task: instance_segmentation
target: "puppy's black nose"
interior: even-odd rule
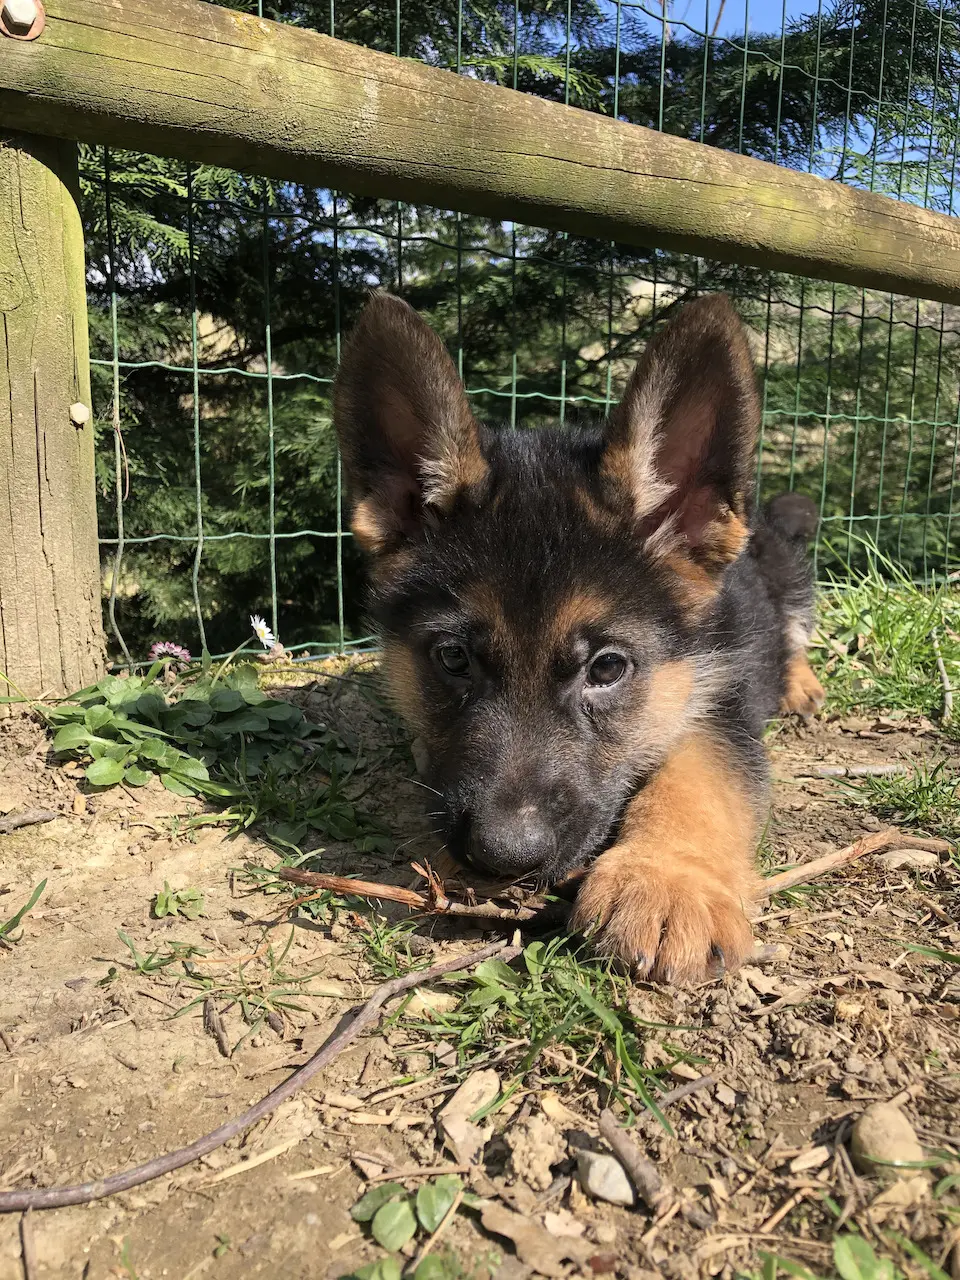
[[[499,875],[515,876],[534,871],[550,861],[556,853],[556,840],[552,826],[537,805],[529,804],[513,809],[506,809],[474,819],[471,823],[468,838],[468,849],[471,861],[486,870]]]

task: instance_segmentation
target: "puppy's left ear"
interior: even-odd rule
[[[751,354],[743,326],[725,295],[702,298],[689,304],[650,341],[607,428],[607,441],[600,469],[617,506],[627,503],[652,556],[681,555],[713,581],[739,554],[747,538],[747,508],[752,488],[753,452],[761,416]]]

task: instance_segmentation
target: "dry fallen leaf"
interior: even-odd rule
[[[561,1129],[580,1128],[584,1126],[585,1121],[565,1105],[554,1091],[548,1090],[543,1093],[540,1100],[540,1106],[545,1115]]]
[[[742,966],[738,975],[759,995],[779,995],[784,989],[784,978],[772,973],[768,973],[755,966]]]
[[[487,1203],[481,1207],[481,1224],[486,1231],[509,1239],[513,1244],[518,1258],[536,1273],[548,1277],[561,1277],[567,1272],[563,1262],[568,1260],[581,1265],[596,1251],[594,1246],[581,1240],[572,1238],[556,1239],[542,1226],[495,1203]]]

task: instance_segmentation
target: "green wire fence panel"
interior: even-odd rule
[[[821,513],[820,574],[843,574],[862,561],[869,540],[920,580],[940,579],[957,563],[960,520],[954,518],[960,401],[957,309],[488,220],[268,181],[138,154],[89,149],[83,155],[105,584],[117,657],[138,660],[156,639],[224,652],[245,635],[249,613],[263,614],[288,648],[317,651],[364,645],[359,562],[342,517],[340,473],[330,419],[330,391],[342,340],[371,286],[388,286],[422,310],[449,343],[479,414],[525,428],[579,420],[608,411],[653,326],[677,303],[700,292],[728,290],[753,334],[765,405],[758,475],[764,495],[791,486],[817,498]],[[960,97],[960,1],[813,0],[663,0],[663,8],[620,0],[404,0],[285,2],[254,11],[340,37],[953,213]]]

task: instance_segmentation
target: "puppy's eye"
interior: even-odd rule
[[[588,680],[591,685],[605,687],[614,685],[623,678],[627,670],[627,659],[622,655],[615,652],[606,652],[597,656],[590,665],[588,673]]]
[[[454,643],[445,643],[438,646],[434,651],[437,662],[447,674],[458,677],[462,677],[468,674],[470,667],[470,657],[464,646]]]

